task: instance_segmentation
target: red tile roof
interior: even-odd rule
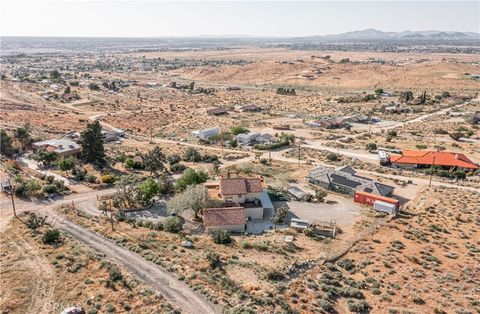
[[[263,189],[261,180],[258,178],[221,178],[220,181],[220,195],[243,195],[249,193],[257,193],[262,192]]]
[[[458,167],[470,169],[477,169],[480,167],[473,163],[470,159],[463,154],[459,153],[447,152],[425,151],[407,150],[403,150],[401,155],[391,155],[389,160],[393,163],[411,164],[432,165],[455,167]]]
[[[230,207],[228,208],[207,208],[203,210],[203,222],[206,227],[213,226],[236,225],[245,225],[245,209],[242,207]]]

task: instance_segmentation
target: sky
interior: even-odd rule
[[[98,37],[142,37],[216,35],[291,36],[323,35],[372,28],[384,31],[422,30],[463,31],[480,32],[480,0],[472,1],[306,1],[179,1],[172,2],[150,1],[46,1],[0,0],[0,35],[5,36],[75,36]]]

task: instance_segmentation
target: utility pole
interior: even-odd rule
[[[14,216],[16,218],[18,218],[16,212],[15,204],[14,199],[14,188],[12,184],[10,179],[8,179],[9,184],[10,186],[10,190],[11,200]]]
[[[224,158],[224,135],[222,131],[220,133],[221,149],[222,158]]]
[[[271,141],[270,139],[268,142],[269,147],[268,150],[269,156],[268,154],[269,158],[269,162],[270,166],[272,164],[271,151],[272,148]]]
[[[110,213],[110,220],[111,224],[112,232],[114,232],[113,214],[112,205],[112,201],[111,199],[109,203]]]
[[[300,139],[298,139],[298,166],[300,166],[301,160],[301,146],[302,140]]]
[[[433,157],[433,162],[432,164],[430,177],[429,182],[429,187],[431,187],[432,179],[434,170],[435,160],[436,156]]]

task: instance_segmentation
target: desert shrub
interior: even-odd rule
[[[85,179],[87,182],[92,183],[96,183],[97,181],[97,177],[93,175],[87,175]]]
[[[246,240],[242,241],[240,246],[241,246],[242,249],[248,249],[252,248],[252,244],[250,243]]]
[[[53,194],[58,192],[58,191],[57,187],[53,184],[48,184],[44,186],[43,187],[43,192],[49,194]]]
[[[440,128],[437,128],[433,130],[433,133],[436,134],[447,134],[449,133],[445,130]]]
[[[267,251],[268,249],[268,244],[267,244],[263,242],[255,242],[253,245],[254,248],[259,251]]]
[[[331,152],[326,155],[327,160],[332,161],[336,161],[340,158],[339,157],[336,153]]]
[[[267,280],[275,282],[281,281],[281,280],[285,279],[285,275],[280,271],[276,270],[271,270],[273,271],[269,271],[266,276]]]
[[[420,150],[427,149],[427,145],[422,144],[418,144],[417,146],[416,144],[416,148]]]
[[[207,162],[217,162],[219,159],[220,158],[216,155],[212,154],[206,154],[202,156],[202,161]]]
[[[243,133],[248,133],[249,131],[248,129],[242,126],[236,126],[231,128],[231,134],[236,135]]]
[[[450,133],[449,136],[456,141],[458,141],[463,137],[465,137],[465,134],[461,132],[452,132],[454,133]]]
[[[60,233],[58,229],[48,229],[44,234],[42,240],[44,244],[55,244],[59,242],[60,238]]]
[[[183,156],[183,160],[192,162],[196,162],[201,161],[201,156],[200,152],[196,149],[192,147],[189,147],[185,152]]]
[[[221,261],[220,256],[218,253],[209,251],[211,252],[207,252],[205,257],[209,264],[212,269],[213,269],[217,268],[221,266]]]
[[[175,172],[181,172],[185,170],[186,168],[186,166],[180,163],[175,163],[170,166],[170,171]]]
[[[398,134],[396,130],[389,130],[387,133],[388,136],[392,137],[396,137]]]
[[[345,259],[338,261],[336,264],[341,267],[348,271],[349,271],[355,268],[355,266],[353,262],[353,260],[349,259]]]
[[[376,143],[367,143],[366,146],[366,150],[370,151],[372,150],[376,150],[377,148],[377,147]]]
[[[211,236],[214,243],[219,244],[228,244],[232,242],[232,239],[229,234],[226,230],[220,230],[213,232]]]
[[[348,309],[353,312],[357,312],[355,313],[366,311],[370,309],[370,306],[366,301],[362,300],[356,301],[352,299],[349,299],[347,302]]]
[[[167,162],[171,165],[179,163],[182,159],[180,155],[178,154],[174,154],[167,156]]]
[[[101,176],[101,182],[107,184],[113,184],[116,180],[114,176],[110,174],[106,174]]]
[[[181,231],[183,227],[184,221],[181,217],[177,216],[173,216],[166,219],[163,226],[164,230],[173,233],[177,233]]]
[[[39,217],[34,213],[30,213],[29,216],[25,222],[26,226],[31,229],[36,229],[44,225],[47,217]]]

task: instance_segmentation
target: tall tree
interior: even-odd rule
[[[192,210],[194,215],[195,219],[198,219],[198,214],[200,210],[206,207],[209,201],[208,194],[206,190],[203,185],[188,186],[182,193],[177,194],[171,199],[167,203],[167,211],[171,213],[177,213],[181,212],[185,210]]]
[[[20,144],[23,150],[27,148],[31,145],[32,142],[31,133],[32,128],[30,124],[26,123],[23,127],[16,128],[14,132],[14,137]]]
[[[62,158],[61,160],[57,161],[57,166],[58,166],[60,170],[65,171],[66,174],[69,170],[71,170],[75,168],[77,162],[76,158],[72,157],[68,158]]]
[[[82,151],[83,157],[86,162],[94,163],[101,167],[105,166],[106,162],[105,157],[104,145],[103,144],[102,128],[98,120],[88,124],[86,129],[82,132],[81,139]]]
[[[53,152],[47,151],[46,149],[42,148],[37,153],[38,158],[36,159],[41,162],[42,162],[43,166],[47,167],[52,165],[56,159],[57,158],[55,153]]]
[[[0,132],[0,154],[7,156],[11,156],[13,152],[12,141],[12,137],[3,129],[1,129]]]
[[[156,174],[164,169],[164,163],[166,160],[166,158],[161,149],[159,146],[155,146],[155,148],[143,156],[143,161],[146,171],[150,171],[150,175],[155,174]]]

